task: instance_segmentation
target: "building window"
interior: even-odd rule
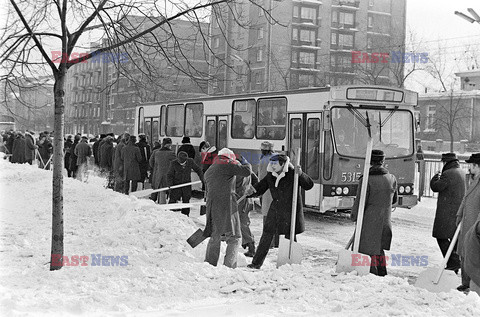
[[[427,106],[426,120],[425,131],[435,131],[435,122],[436,106],[434,105],[431,105]]]
[[[218,48],[219,46],[219,38],[217,37],[218,38],[214,38],[214,48]]]
[[[298,29],[296,28],[292,28],[292,39],[293,41],[297,41],[298,39]]]
[[[261,62],[263,59],[263,49],[258,49],[257,52],[257,54],[256,58],[257,62]]]
[[[342,46],[353,47],[353,35],[349,34],[339,34],[338,45]]]
[[[249,139],[253,139],[256,120],[256,103],[254,99],[250,99],[248,100],[237,100],[233,102],[232,125],[231,130],[232,138]]]
[[[312,67],[313,66],[314,66],[315,61],[315,57],[314,53],[306,52],[300,52],[299,55],[299,61],[301,64],[305,64]]]
[[[333,45],[337,45],[337,34],[332,32],[331,35],[331,44]]]
[[[303,42],[307,42],[312,45],[315,45],[315,41],[316,35],[315,31],[311,30],[302,30],[304,29],[300,30],[300,40]]]
[[[264,16],[264,11],[263,7],[259,6],[258,9],[259,7],[259,11],[258,15],[259,17]]]
[[[372,47],[372,39],[373,38],[369,37],[367,39],[367,49],[371,49]]]
[[[341,24],[352,25],[354,25],[354,15],[351,13],[340,12],[339,15],[339,19]]]
[[[294,51],[292,51],[292,61],[293,63],[297,63],[297,61],[298,53]]]
[[[312,22],[316,20],[316,9],[307,7],[302,7],[301,10],[301,18],[307,20],[311,20]]]
[[[258,30],[258,34],[257,39],[263,39],[264,37],[264,29],[263,27]]]
[[[203,120],[198,119],[203,117],[203,103],[192,103],[186,105],[185,114],[185,136],[194,137],[201,137],[203,128]]]
[[[368,16],[368,25],[367,23],[368,28],[372,28],[373,26],[373,18],[372,16]]]
[[[297,6],[293,6],[293,16],[294,18],[298,18],[299,16],[299,7]]]

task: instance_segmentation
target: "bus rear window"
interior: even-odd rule
[[[286,132],[286,117],[287,103],[286,98],[271,98],[267,99],[258,99],[258,120],[256,132],[256,137],[259,139],[271,139],[280,140],[285,138]]]

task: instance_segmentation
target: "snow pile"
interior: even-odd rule
[[[371,275],[362,278],[351,274],[332,275],[334,268],[306,259],[302,265],[287,265],[276,270],[274,262],[275,252],[270,252],[268,261],[260,271],[251,271],[243,267],[233,270],[223,266],[213,267],[203,262],[206,241],[193,250],[185,241],[199,226],[192,219],[175,212],[162,210],[150,200],[130,197],[102,188],[103,180],[91,176],[88,184],[66,178],[64,185],[65,253],[71,265],[54,272],[48,271],[51,237],[51,173],[31,166],[10,164],[0,160],[1,221],[0,260],[0,314],[5,315],[17,315],[32,312],[44,314],[56,313],[71,314],[138,313],[157,315],[197,316],[252,315],[273,316],[298,314],[309,316],[322,314],[343,315],[413,315],[418,314],[467,316],[480,315],[480,298],[475,294],[466,295],[457,291],[435,294],[408,284],[408,279],[390,276],[382,278]],[[245,265],[246,259],[239,253],[240,264]]]

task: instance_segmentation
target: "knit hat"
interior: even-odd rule
[[[268,141],[263,141],[261,144],[261,149],[264,150],[273,150],[273,146],[274,146],[272,142]]]
[[[188,154],[187,153],[183,151],[179,151],[177,154],[178,159],[180,163],[184,163],[187,159],[188,158]]]

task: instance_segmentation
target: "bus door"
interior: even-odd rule
[[[215,146],[218,151],[223,148],[227,147],[228,127],[228,116],[206,116],[206,131],[205,135],[206,137],[206,141],[210,143],[211,146]]]
[[[301,157],[301,166],[303,171],[311,177],[314,182],[314,187],[308,191],[302,191],[303,201],[306,206],[316,209],[320,209],[321,197],[320,171],[321,133],[321,113],[301,113],[297,114],[289,114],[288,144],[289,156],[293,164],[295,161],[295,155],[291,152],[300,146],[302,150]]]

